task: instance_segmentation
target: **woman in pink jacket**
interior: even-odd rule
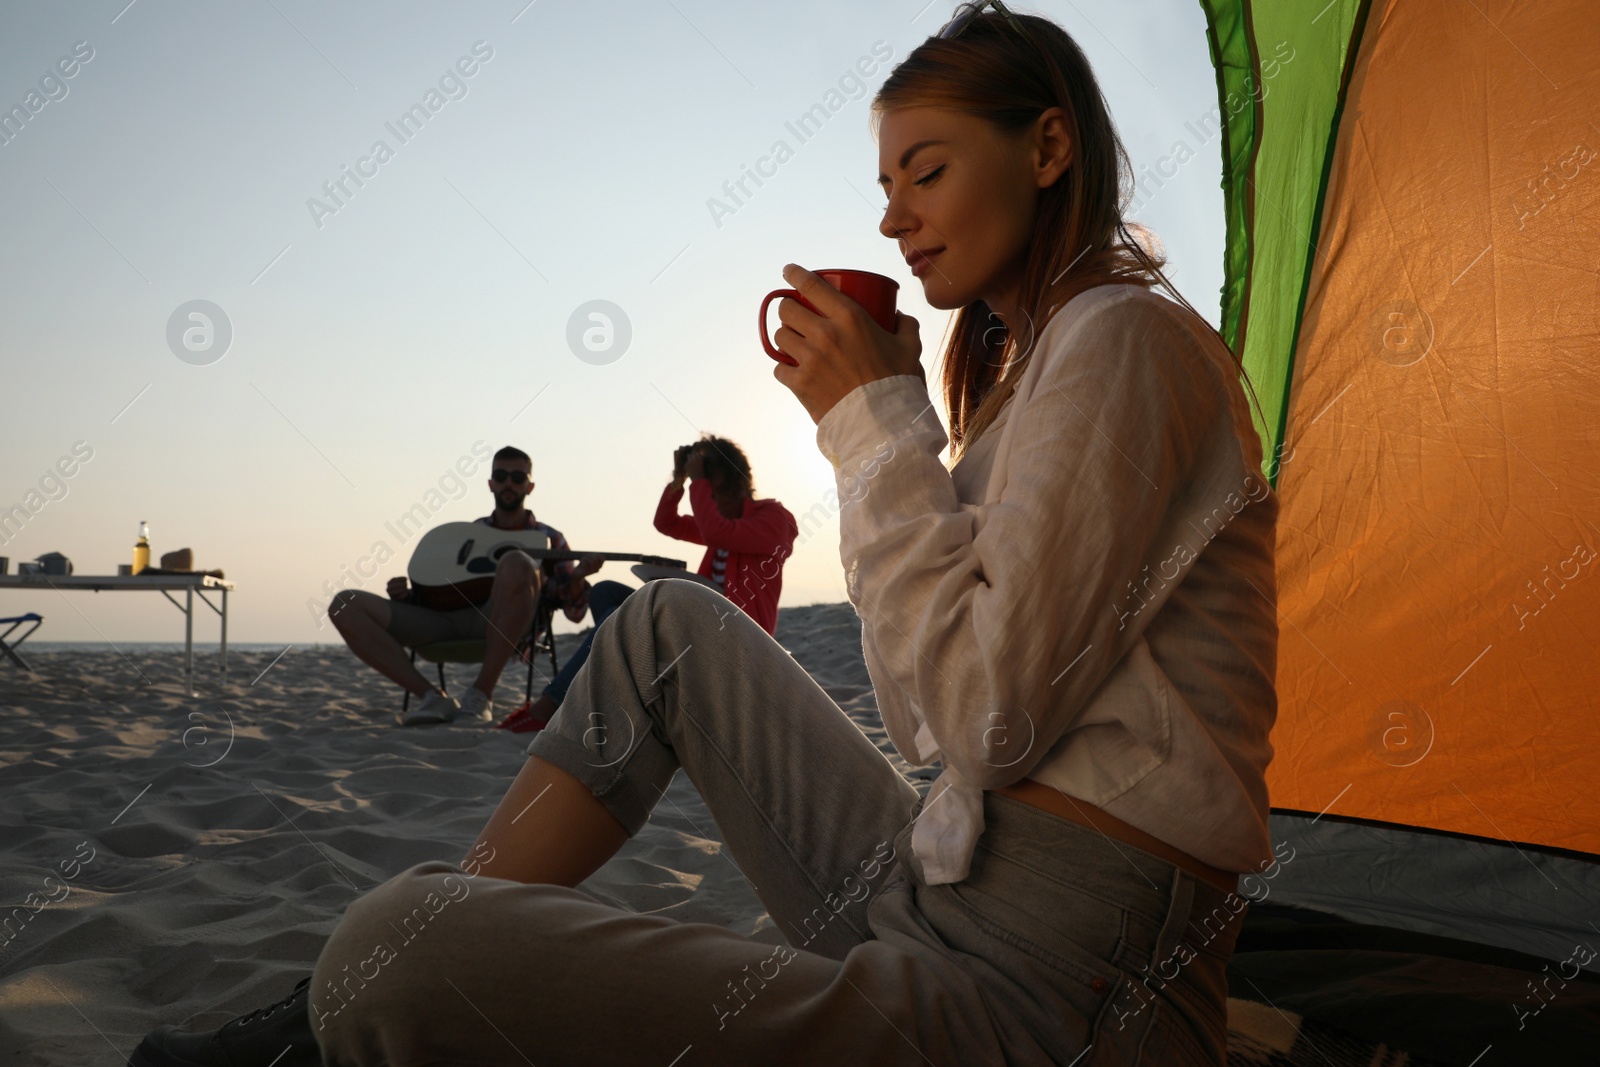
[[[670,537],[707,546],[697,573],[713,582],[724,595],[770,634],[775,632],[783,563],[792,552],[798,529],[794,516],[776,499],[755,499],[749,460],[739,447],[726,439],[705,435],[700,442],[676,451],[673,478],[663,491],[654,520],[655,529]],[[689,482],[690,515],[679,514],[686,478]]]

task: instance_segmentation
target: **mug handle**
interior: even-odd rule
[[[759,316],[759,330],[763,346],[768,355],[775,360],[796,367],[798,363],[774,346],[767,334],[767,314],[770,303],[776,298],[789,297],[800,299],[800,294],[792,289],[780,289],[767,294],[760,307]]]

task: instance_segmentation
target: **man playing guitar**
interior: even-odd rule
[[[404,576],[389,579],[387,599],[362,590],[343,590],[335,595],[327,612],[354,655],[419,698],[400,718],[402,725],[447,722],[459,718],[484,722],[492,718],[492,692],[501,672],[534,621],[536,607],[562,608],[569,619],[579,623],[588,611],[589,584],[586,578],[604,565],[600,554],[587,555],[578,560],[537,562],[524,552],[510,551],[499,557],[487,602],[453,610],[435,610],[414,602],[414,593]],[[553,552],[569,550],[562,533],[538,521],[523,502],[533,488],[530,456],[508,445],[494,454],[489,486],[495,497],[494,512],[475,521],[502,530],[542,530]],[[404,649],[437,641],[485,639],[485,655],[478,675],[459,703],[429,683],[410,661]]]

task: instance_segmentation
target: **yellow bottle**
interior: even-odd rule
[[[134,549],[132,567],[132,572],[135,576],[148,567],[150,558],[148,522],[141,520],[138,538]]]

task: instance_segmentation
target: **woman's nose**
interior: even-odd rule
[[[909,238],[916,224],[914,218],[896,198],[892,197],[885,208],[879,229],[882,235],[891,239],[905,240]]]

